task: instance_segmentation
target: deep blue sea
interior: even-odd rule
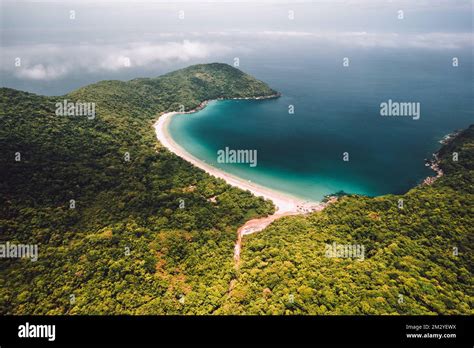
[[[78,2],[73,6],[56,1],[7,1],[2,3],[0,85],[45,95],[63,95],[80,87],[102,80],[128,80],[140,77],[154,77],[194,64],[217,62],[232,64],[239,57],[240,69],[267,83],[283,94],[280,99],[259,101],[224,101],[213,103],[196,114],[175,117],[170,128],[173,137],[192,154],[243,178],[301,197],[317,201],[327,194],[342,191],[370,195],[405,192],[432,173],[423,161],[440,147],[439,140],[446,134],[474,123],[473,88],[472,12],[470,1],[407,1],[403,3],[404,19],[398,18],[398,1],[306,1],[293,3],[267,2],[144,2],[139,4]],[[421,119],[380,116],[380,103],[389,101],[421,103]],[[217,151],[224,148],[257,150],[257,166],[216,163]],[[453,56],[459,58],[459,67],[452,67]],[[349,58],[349,67],[343,67],[343,57]],[[288,114],[289,104],[294,105],[295,114]],[[349,153],[349,162],[342,161],[344,152]],[[287,17],[289,10],[294,11],[294,18]],[[123,58],[130,58],[128,66],[124,65]],[[182,10],[187,14],[183,18],[177,16]],[[15,66],[19,57],[22,66]],[[70,18],[71,10],[78,16]]]
[[[372,196],[405,192],[433,173],[424,163],[441,145],[438,141],[445,135],[474,123],[473,102],[473,80],[471,54],[457,53],[461,65],[452,67],[452,52],[417,50],[385,50],[363,49],[352,52],[345,52],[350,59],[348,67],[343,67],[341,52],[310,53],[284,57],[268,55],[263,60],[254,59],[245,71],[266,82],[283,95],[277,99],[256,101],[252,100],[214,101],[198,113],[175,116],[170,125],[170,132],[173,138],[190,153],[228,172],[268,187],[310,200],[321,200],[325,195],[341,191]],[[380,104],[389,100],[420,103],[420,118],[414,121],[412,117],[384,117],[380,115]],[[233,149],[257,149],[257,165],[217,163],[217,151],[226,147]],[[287,113],[289,104],[294,105],[294,114]],[[343,152],[349,153],[349,161],[343,161]]]

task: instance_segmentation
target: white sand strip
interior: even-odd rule
[[[189,153],[185,150],[173,140],[168,131],[168,126],[172,117],[179,112],[169,112],[160,116],[154,126],[158,140],[170,151],[213,176],[224,180],[229,184],[244,190],[248,190],[255,195],[271,200],[275,205],[279,214],[291,212],[298,212],[297,206],[308,202],[296,198],[245,180],[216,168],[200,160]]]

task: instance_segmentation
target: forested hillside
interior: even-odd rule
[[[195,65],[157,78],[98,82],[61,97],[45,97],[6,88],[0,89],[0,176],[0,243],[39,244],[39,259],[35,262],[25,259],[0,259],[0,314],[473,314],[473,288],[474,126],[470,127],[440,151],[440,165],[446,174],[432,185],[416,187],[404,195],[388,195],[375,198],[346,196],[323,211],[306,216],[284,217],[258,233],[245,237],[239,270],[235,270],[232,257],[237,228],[250,218],[272,214],[274,205],[210,176],[167,151],[156,140],[152,124],[161,112],[194,108],[206,99],[265,96],[277,93],[264,84],[225,64]],[[55,116],[55,103],[65,100],[96,103],[96,118]],[[325,244],[340,243],[365,245],[364,261],[325,257]],[[457,163],[452,160],[452,152],[460,154]]]
[[[178,110],[182,103],[189,110],[208,98],[249,97],[276,94],[269,86],[223,63],[193,66],[155,79],[139,79],[128,82],[106,81],[85,87],[61,97],[44,97],[5,88],[0,89],[0,138],[2,150],[0,157],[1,175],[0,242],[39,244],[39,259],[35,262],[25,259],[0,259],[0,313],[8,314],[212,313],[222,302],[233,274],[232,254],[237,227],[250,218],[273,213],[273,205],[211,177],[161,147],[156,140],[152,124],[160,112]],[[82,116],[55,116],[55,102],[69,101],[96,102],[96,115],[93,120]]]
[[[244,241],[239,280],[234,289],[230,301],[218,312],[223,313],[268,314],[473,314],[474,288],[473,274],[474,218],[474,126],[471,126],[440,151],[440,164],[445,174],[431,186],[416,187],[403,195],[387,195],[375,198],[351,196],[343,198],[323,211],[307,217],[288,217],[277,221],[261,233],[246,237]],[[363,261],[347,258],[329,258],[325,256],[325,244],[340,243],[365,245],[365,257]],[[458,161],[453,161],[453,153],[458,153]],[[400,209],[400,198],[404,202]]]

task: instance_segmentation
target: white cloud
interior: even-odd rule
[[[177,32],[176,37],[184,36],[207,39],[232,41],[234,39],[241,39],[246,40],[248,49],[255,42],[257,47],[260,45],[258,40],[274,40],[291,39],[312,40],[312,44],[329,44],[338,45],[344,47],[370,47],[393,48],[418,48],[438,50],[447,49],[460,49],[473,47],[474,43],[471,32],[453,32],[445,33],[441,32],[415,33],[400,33],[357,31],[338,32],[332,31],[283,31],[269,30],[259,31],[237,30],[225,30],[221,31],[195,32],[185,34]],[[162,35],[169,37],[173,37],[173,33],[162,33]],[[246,47],[239,47],[240,51]]]
[[[317,43],[338,45],[348,47],[371,47],[394,48],[418,48],[438,50],[443,49],[459,49],[473,47],[472,33],[435,33],[413,34],[383,33],[355,32],[316,32],[294,31],[262,31],[252,35],[264,38],[278,40],[285,37],[290,38],[310,39]]]
[[[88,72],[107,71],[115,71],[132,67],[149,67],[161,63],[181,61],[185,62],[194,59],[202,59],[229,51],[227,46],[219,44],[185,40],[180,42],[151,43],[141,42],[124,45],[111,45],[83,44],[78,46],[68,45],[44,45],[22,46],[11,46],[3,48],[3,60],[2,69],[11,71],[12,69],[17,77],[25,79],[46,80],[51,80],[59,78],[73,72],[84,71]],[[14,62],[17,57],[21,58],[21,67],[14,67]],[[9,61],[13,63],[10,65],[4,63]]]
[[[326,47],[332,45],[337,47],[392,48],[411,48],[435,50],[453,50],[473,47],[472,33],[430,33],[420,34],[352,32],[271,31],[233,31],[193,32],[185,35],[194,39],[180,41],[184,33],[160,33],[160,38],[166,37],[167,42],[139,42],[124,44],[83,44],[79,45],[43,44],[28,46],[12,46],[2,47],[2,70],[12,72],[17,78],[39,80],[53,80],[78,72],[94,73],[104,71],[116,71],[129,68],[153,68],[164,63],[187,62],[193,60],[217,59],[233,50],[240,53],[252,50],[257,51],[263,47],[262,43],[274,42],[284,46],[284,40],[301,40],[293,42],[303,45],[310,43],[312,47]],[[21,67],[14,67],[15,57],[21,58]]]
[[[67,73],[66,67],[62,66],[45,66],[42,64],[37,64],[29,68],[23,69],[18,69],[17,75],[21,78],[27,79],[40,80],[48,80],[57,78]]]

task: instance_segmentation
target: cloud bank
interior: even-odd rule
[[[16,77],[24,79],[43,80],[51,80],[63,77],[72,72],[83,72],[114,71],[136,67],[152,67],[157,64],[171,62],[185,62],[194,59],[205,59],[215,55],[223,54],[230,49],[224,45],[185,40],[181,42],[150,43],[146,42],[140,42],[123,45],[112,45],[84,44],[77,46],[72,45],[44,44],[28,46],[11,46],[3,48],[3,59],[2,70],[12,71]],[[20,66],[16,67],[14,61],[18,58],[22,60]]]
[[[448,49],[460,49],[472,47],[473,45],[472,33],[435,33],[413,34],[383,33],[355,32],[317,32],[291,31],[264,31],[257,33],[258,36],[276,40],[283,38],[290,38],[311,39],[320,43],[340,45],[347,47],[370,47],[393,48],[414,48],[439,50]]]
[[[82,44],[77,46],[69,44],[40,44],[28,46],[8,46],[3,48],[3,60],[2,69],[21,79],[40,80],[52,80],[64,77],[71,73],[84,72],[91,73],[113,71],[137,67],[150,69],[160,64],[183,62],[194,60],[216,60],[225,55],[231,53],[236,56],[245,52],[261,50],[265,43],[285,47],[285,43],[289,40],[305,46],[323,48],[331,46],[338,47],[408,49],[443,50],[459,50],[473,47],[472,33],[434,33],[412,34],[355,32],[317,32],[295,31],[233,31],[177,33],[161,33],[160,37],[171,41],[158,43],[154,42],[145,42],[106,44]],[[21,59],[21,67],[15,67],[14,62],[17,57]],[[184,36],[193,40],[183,40]]]

